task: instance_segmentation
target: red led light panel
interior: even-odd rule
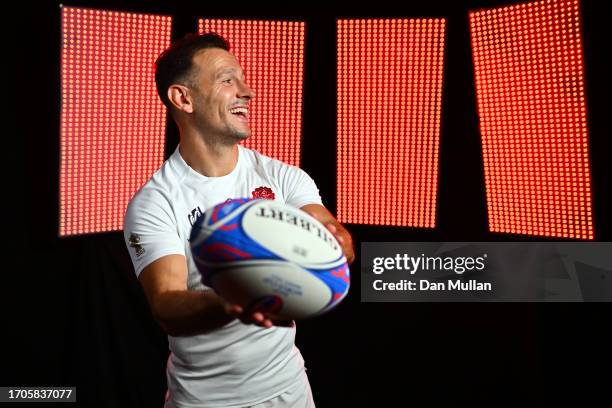
[[[154,63],[157,57],[170,43],[171,17],[63,7],[62,16],[61,79],[62,84],[61,113],[60,208],[60,225],[59,232],[60,236],[119,230],[123,229],[123,216],[129,200],[163,162],[166,112],[156,93],[154,78]]]
[[[579,2],[575,0],[547,0],[469,13],[483,154],[490,231],[495,232],[582,239],[594,239],[588,150]]]
[[[445,30],[445,19],[363,19],[337,21],[337,205],[337,215],[340,221],[346,223],[435,228],[438,176],[438,160]]]
[[[252,136],[243,143],[246,147],[251,148],[290,164],[299,166],[300,162],[302,122],[302,99],[304,51],[305,22],[199,19],[199,33],[215,32],[227,39],[231,47],[231,51],[242,65],[248,85],[255,91],[255,98],[251,101],[249,114]]]

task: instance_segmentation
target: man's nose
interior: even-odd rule
[[[251,100],[255,95],[255,93],[245,82],[241,82],[240,86],[238,89],[238,94],[237,96],[242,99],[244,99]]]

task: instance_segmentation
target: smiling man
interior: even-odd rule
[[[302,357],[295,344],[295,323],[273,321],[261,313],[248,313],[239,306],[228,304],[203,283],[190,253],[188,239],[194,220],[210,207],[231,198],[250,197],[274,199],[304,210],[317,218],[335,234],[350,262],[354,257],[351,236],[323,206],[315,182],[303,171],[237,144],[250,136],[249,105],[255,93],[248,87],[240,65],[221,36],[211,33],[203,35],[190,35],[174,44],[159,57],[156,63],[156,84],[159,95],[177,124],[180,134],[180,144],[174,153],[132,199],[125,215],[124,234],[136,273],[149,302],[153,315],[168,335],[171,354],[167,366],[168,390],[165,407],[313,407],[314,403]]]

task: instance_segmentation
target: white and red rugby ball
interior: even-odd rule
[[[302,210],[272,200],[243,198],[227,201],[209,209],[194,224],[190,237],[191,251],[196,265],[202,274],[204,284],[212,288],[228,302],[238,304],[250,311],[261,311],[276,319],[300,319],[315,316],[331,310],[347,295],[350,284],[349,268],[341,247],[331,232],[317,220]]]

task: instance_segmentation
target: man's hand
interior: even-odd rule
[[[238,319],[245,324],[254,324],[266,328],[270,328],[274,326],[281,327],[294,327],[295,324],[293,320],[275,320],[258,311],[252,312],[245,311],[241,305],[225,303],[225,309],[226,313]]]
[[[335,218],[324,206],[317,204],[311,204],[301,207],[301,209],[320,221],[335,237],[341,246],[349,264],[353,262],[355,258],[355,252],[352,238],[350,234]]]

